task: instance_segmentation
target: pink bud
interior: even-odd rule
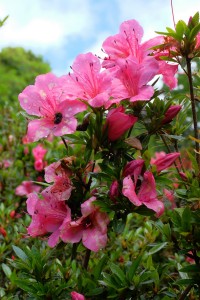
[[[71,299],[74,300],[85,300],[85,297],[81,294],[74,291],[72,292],[71,293]]]
[[[41,171],[44,169],[44,165],[42,159],[39,159],[34,162],[34,166],[35,170],[40,172]]]
[[[109,195],[111,199],[114,203],[116,203],[116,199],[119,195],[119,184],[117,180],[116,180],[114,181],[113,181],[110,187]]]
[[[47,151],[41,144],[39,144],[34,148],[32,149],[32,153],[34,157],[35,160],[39,160],[40,158],[42,161]]]
[[[155,154],[155,158],[151,158],[150,164],[155,165],[156,165],[157,171],[158,172],[162,171],[162,170],[166,169],[171,166],[174,162],[180,155],[180,153],[176,152],[167,154],[164,152],[158,152]]]
[[[179,174],[184,181],[188,181],[186,180],[188,179],[185,173],[183,172],[179,172]]]
[[[171,105],[168,109],[165,114],[165,116],[162,122],[162,124],[166,124],[171,122],[175,117],[181,109],[183,107],[180,105]]]
[[[108,129],[108,137],[110,141],[114,141],[120,138],[128,129],[132,127],[137,120],[139,118],[132,116],[134,115],[128,115],[124,113],[124,108],[122,107],[118,107],[118,108],[110,110],[110,111],[108,114],[106,122],[106,126]]]

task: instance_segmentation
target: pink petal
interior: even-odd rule
[[[138,197],[135,192],[135,186],[130,176],[128,176],[123,179],[123,183],[122,194],[130,200],[134,205],[139,206],[142,204],[142,203]]]
[[[42,138],[47,137],[53,128],[54,126],[53,122],[48,121],[50,120],[40,119],[35,119],[37,120],[33,120],[29,121],[27,135],[28,142],[32,142],[37,141]]]
[[[107,233],[103,234],[95,228],[89,228],[83,232],[82,242],[85,247],[95,252],[97,252],[101,249],[105,247],[107,242]]]

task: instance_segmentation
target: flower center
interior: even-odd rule
[[[59,113],[55,113],[54,118],[54,124],[60,124],[62,120],[63,116],[62,117],[62,113],[58,112]]]

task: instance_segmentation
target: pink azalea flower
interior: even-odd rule
[[[55,201],[55,198],[50,195],[46,194],[44,198],[40,199],[37,194],[33,193],[28,195],[27,204],[27,209],[28,213],[33,217],[31,223],[27,229],[29,235],[34,237],[43,235],[49,233],[53,233],[49,236],[48,243],[49,247],[54,247],[58,243],[59,239],[60,231],[59,229],[62,224],[64,220],[71,220],[71,212],[68,206],[63,202],[59,202]]]
[[[107,109],[112,103],[116,103],[120,101],[120,99],[110,99],[112,89],[118,84],[112,85],[112,81],[116,82],[118,79],[112,79],[111,75],[106,71],[101,72],[101,64],[99,59],[90,52],[85,54],[81,54],[77,56],[72,66],[73,73],[63,77],[65,80],[65,88],[67,92],[69,97],[73,99],[79,98],[84,100],[88,102],[92,107],[98,107],[105,106]]]
[[[69,171],[63,168],[62,169],[61,161],[57,161],[59,162],[53,163],[45,168],[45,181],[49,183],[54,182],[54,184],[46,188],[42,193],[44,195],[50,193],[58,200],[61,201],[67,200],[70,198],[73,187],[69,177],[68,178]]]
[[[74,291],[72,292],[71,293],[71,299],[74,300],[85,300],[85,299],[84,295],[81,294]]]
[[[8,168],[14,163],[12,161],[8,159],[4,159],[2,162],[2,165],[4,169]]]
[[[81,206],[82,217],[76,220],[72,221],[65,220],[60,228],[61,232],[60,238],[65,242],[78,243],[82,238],[82,242],[85,247],[95,252],[99,251],[102,248],[106,246],[107,240],[107,226],[109,222],[109,219],[106,213],[100,211],[98,207],[93,204],[96,199],[95,197],[91,197],[91,198],[84,202]]]
[[[39,159],[34,162],[34,166],[35,170],[40,172],[41,171],[44,169],[44,161],[43,163],[42,159]]]
[[[136,183],[134,183],[130,175],[124,178],[123,183],[123,187],[122,191],[123,195],[129,199],[134,205],[139,206],[143,204],[150,209],[154,210],[156,212],[156,216],[159,217],[164,211],[164,204],[160,201],[157,199],[157,195],[156,188],[155,180],[152,173],[148,171],[146,171],[143,176],[143,180],[141,184],[140,188],[137,194],[136,193]]]
[[[26,196],[31,193],[36,192],[36,193],[40,191],[41,187],[35,184],[31,181],[23,181],[15,190],[15,194],[19,196]]]
[[[164,116],[164,119],[162,120],[162,124],[170,123],[176,116],[181,109],[183,107],[180,105],[171,105],[166,112]]]
[[[25,88],[22,93],[19,94],[19,100],[22,107],[28,114],[33,115],[40,118],[29,121],[28,128],[27,137],[29,142],[36,141],[41,138],[46,137],[52,132],[55,136],[60,136],[71,133],[75,132],[77,124],[77,120],[75,119],[74,115],[86,109],[86,105],[77,100],[71,101],[66,99],[66,97],[62,87],[63,83],[63,79],[59,78],[49,72],[48,74],[40,75],[36,77],[35,85],[31,85]]]
[[[162,170],[166,169],[171,166],[180,155],[180,153],[178,152],[171,153],[167,154],[163,151],[159,152],[156,152],[155,154],[155,158],[151,158],[150,163],[152,165],[156,165],[157,172],[161,172]]]
[[[119,67],[115,71],[115,75],[121,82],[124,88],[124,92],[123,99],[130,98],[130,102],[141,101],[147,101],[153,96],[154,92],[154,88],[148,84],[151,79],[157,74],[158,70],[158,62],[154,59],[150,59],[146,60],[145,64],[138,64],[133,57],[123,60],[122,59],[117,61]]]
[[[122,106],[115,109],[110,110],[107,117],[105,126],[108,130],[108,137],[110,141],[114,141],[120,138],[128,129],[132,127],[137,120],[139,118],[132,116],[134,115],[129,115],[124,113],[124,109]]]
[[[37,145],[37,146],[32,149],[32,153],[35,160],[43,160],[46,153],[47,153],[47,149],[46,149],[40,144]]]
[[[120,26],[120,30],[118,34],[109,37],[104,41],[103,46],[104,51],[109,55],[106,57],[102,65],[103,67],[108,68],[115,69],[118,64],[119,59],[127,60],[129,58],[133,56],[138,64],[144,64],[147,58],[153,61],[156,59],[158,68],[156,74],[162,74],[164,82],[171,88],[174,88],[178,81],[173,77],[177,71],[177,65],[172,65],[160,60],[161,53],[155,52],[155,55],[148,57],[153,51],[151,49],[152,47],[163,43],[164,39],[162,36],[156,37],[145,42],[141,43],[143,35],[143,29],[140,25],[136,20],[130,20],[123,22]],[[146,66],[144,70],[147,70]]]
[[[124,168],[122,176],[125,177],[127,177],[129,175],[134,177],[134,181],[136,185],[138,178],[141,173],[142,169],[144,165],[144,160],[140,159],[136,159],[138,160],[133,160],[126,164],[126,166]]]

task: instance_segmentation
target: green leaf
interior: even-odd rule
[[[179,41],[181,41],[183,37],[184,32],[185,34],[185,28],[186,30],[187,26],[184,21],[181,20],[180,19],[176,25],[176,32],[179,37]]]
[[[2,264],[2,268],[5,274],[9,279],[12,273],[11,269],[10,268],[10,267],[3,263]]]
[[[22,261],[27,262],[28,261],[28,257],[25,252],[18,247],[16,246],[12,246],[13,249],[18,258],[20,258]]]
[[[110,266],[111,271],[118,277],[123,284],[124,286],[126,283],[126,278],[124,273],[120,268],[119,266],[113,263],[111,263]]]
[[[191,31],[188,39],[191,41],[193,41],[193,40],[197,35],[200,31],[200,23],[194,27]]]
[[[177,285],[181,284],[179,285],[187,285],[194,284],[197,282],[193,279],[179,279],[181,280],[177,280],[176,283]]]
[[[188,232],[190,231],[191,227],[191,217],[192,217],[190,208],[188,207],[186,207],[183,212],[182,215],[182,227],[183,231]]]
[[[139,266],[142,259],[143,255],[139,255],[132,263],[127,273],[127,279],[130,281],[132,281],[133,277],[135,274],[135,273]]]
[[[36,295],[37,291],[34,286],[34,282],[31,282],[25,279],[19,278],[21,279],[17,278],[19,279],[14,280],[14,283],[20,288],[25,291],[33,294]]]
[[[102,294],[104,290],[104,288],[102,287],[98,287],[100,288],[94,288],[94,289],[90,291],[85,294],[86,297],[90,297]]]
[[[195,272],[200,272],[200,266],[198,266],[194,264],[195,265],[190,265],[182,268],[178,271],[181,272],[185,272],[186,273],[193,272],[197,273]]]
[[[99,279],[104,266],[105,266],[106,262],[107,262],[108,258],[105,254],[100,260],[94,270],[94,277],[97,281]]]
[[[105,286],[111,287],[112,288],[116,290],[120,287],[117,285],[117,284],[109,274],[103,273],[102,274],[104,278],[104,280],[99,280],[99,283]]]
[[[165,247],[167,247],[165,246],[169,243],[165,242],[162,242],[164,243],[160,243],[151,248],[151,249],[148,253],[148,255],[151,255],[156,253]]]

